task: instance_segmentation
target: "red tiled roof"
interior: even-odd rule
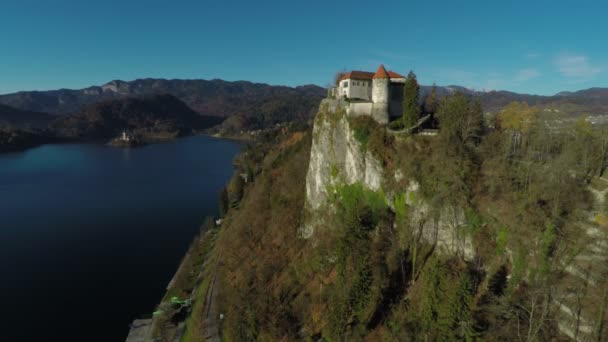
[[[340,81],[348,79],[363,80],[371,80],[375,78],[405,78],[405,76],[395,72],[391,71],[387,71],[382,64],[376,73],[363,71],[350,71],[340,78]]]
[[[377,70],[373,77],[373,79],[387,78],[391,78],[390,77],[383,64],[381,64]]]
[[[390,78],[404,78],[406,77],[398,73],[392,71],[388,71],[388,76],[389,74]]]
[[[340,80],[350,79],[365,80],[371,80],[375,74],[371,72],[359,71],[351,71],[343,76]]]

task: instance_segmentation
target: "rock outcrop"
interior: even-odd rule
[[[350,117],[346,113],[342,101],[334,100],[323,100],[314,121],[313,138],[310,155],[310,161],[306,181],[306,206],[307,218],[300,230],[301,237],[310,238],[317,229],[327,229],[324,221],[325,213],[333,211],[328,200],[331,191],[339,186],[359,183],[370,190],[384,193],[389,207],[395,208],[394,198],[397,194],[392,189],[387,187],[387,177],[403,178],[401,171],[396,169],[395,174],[388,175],[381,161],[362,145],[355,136]],[[414,180],[410,180],[410,185],[404,195],[411,212],[411,223],[422,228],[422,236],[430,243],[435,245],[441,252],[461,255],[470,260],[474,255],[471,239],[464,233],[465,217],[463,208],[453,207],[446,207],[439,210],[432,209],[422,198],[418,184]]]
[[[306,194],[307,206],[315,211],[327,203],[327,192],[330,187],[341,184],[350,184],[361,182],[372,190],[376,191],[380,190],[384,172],[381,163],[368,152],[363,151],[359,142],[355,139],[345,112],[337,109],[333,112],[329,111],[326,105],[322,104],[321,109],[315,120],[313,131],[313,141],[311,149],[310,162],[307,175]]]

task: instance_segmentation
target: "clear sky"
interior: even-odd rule
[[[459,85],[481,90],[501,89],[538,94],[553,94],[559,91],[608,86],[608,1],[548,1],[492,0],[414,1],[220,0],[216,1],[204,0],[1,0],[0,8],[0,94],[23,90],[39,90],[83,87],[103,84],[113,79],[168,78],[246,80],[280,85],[327,84],[339,69],[375,70],[381,62],[394,71],[404,73],[413,70],[422,84]]]

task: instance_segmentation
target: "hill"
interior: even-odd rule
[[[44,131],[36,130],[24,130],[11,127],[0,127],[0,153],[20,151],[37,146],[42,144],[49,143],[59,142],[60,140]]]
[[[290,122],[305,123],[309,121],[313,116],[318,106],[319,97],[315,96],[300,94],[294,95],[282,95],[264,100],[254,104],[232,115],[219,125],[210,131],[225,136],[236,136],[248,132],[254,133],[257,131],[271,129],[277,125]]]
[[[565,117],[578,116],[583,114],[600,115],[608,115],[608,88],[593,88],[582,90],[575,92],[561,92],[553,96],[548,96],[524,94],[501,90],[484,92],[471,90],[460,86],[438,86],[436,89],[439,97],[443,97],[458,92],[471,96],[479,98],[483,107],[485,112],[495,113],[499,111],[511,102],[522,102],[549,110],[559,116],[567,116]],[[430,92],[433,87],[427,86],[421,86],[420,93],[421,99],[424,99]]]
[[[29,129],[34,128],[45,128],[53,118],[51,115],[44,113],[30,111],[26,111],[4,105],[0,105],[0,126],[6,126]]]
[[[186,321],[182,340],[203,341],[208,337],[231,341],[342,341],[510,341],[516,339],[540,341],[575,339],[605,341],[607,317],[608,179],[602,178],[608,165],[607,133],[581,120],[566,130],[547,130],[544,121],[522,116],[500,118],[504,124],[492,131],[483,128],[483,112],[466,96],[455,95],[442,104],[437,116],[442,127],[437,136],[393,133],[366,116],[348,117],[344,111],[321,105],[311,131],[279,130],[264,143],[261,139],[249,146],[236,160],[237,171],[220,198],[222,220],[208,224],[207,234],[192,247],[191,255],[206,255],[205,267],[180,268],[181,282],[169,291],[194,300],[188,315],[183,315],[166,295],[155,316],[160,341],[173,341],[181,319]]]
[[[166,138],[190,134],[217,124],[223,119],[217,117],[203,116],[198,114],[178,99],[170,95],[154,95],[140,98],[128,98],[108,100],[88,106],[78,113],[67,115],[56,119],[49,126],[49,130],[58,137],[85,140],[106,139],[119,135],[124,129],[143,138]]]
[[[46,91],[26,91],[10,94],[0,95],[0,103],[24,110],[44,112],[59,115],[79,112],[88,105],[98,102],[112,99],[167,94],[175,96],[201,115],[225,117],[241,112],[254,105],[277,98],[283,98],[293,96],[313,97],[318,100],[324,96],[326,92],[323,88],[313,85],[297,87],[275,86],[264,84],[241,81],[231,82],[220,80],[172,80],[147,78],[130,81],[115,80],[101,86],[94,86],[77,90],[65,89]]]

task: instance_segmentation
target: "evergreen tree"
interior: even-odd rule
[[[429,261],[428,265],[425,266],[422,277],[424,292],[422,296],[421,295],[422,300],[417,319],[420,325],[423,334],[428,337],[437,333],[438,326],[437,322],[438,316],[438,309],[443,301],[445,286],[445,270],[438,258],[432,257]]]
[[[220,217],[225,217],[228,211],[229,207],[229,201],[228,192],[226,188],[227,187],[223,187],[219,195],[219,205]]]
[[[433,115],[436,113],[439,106],[439,104],[436,92],[436,86],[434,83],[433,85],[430,93],[425,100],[424,109],[426,113]]]
[[[456,294],[457,302],[454,309],[456,313],[457,322],[456,333],[459,340],[472,341],[477,337],[477,333],[475,330],[475,320],[472,313],[473,292],[472,282],[469,274],[465,273],[460,277],[456,290]]]
[[[402,119],[405,127],[411,127],[416,124],[420,114],[420,107],[418,103],[419,95],[419,85],[417,81],[416,76],[412,71],[410,71],[405,82],[404,88],[403,107],[403,115]]]

